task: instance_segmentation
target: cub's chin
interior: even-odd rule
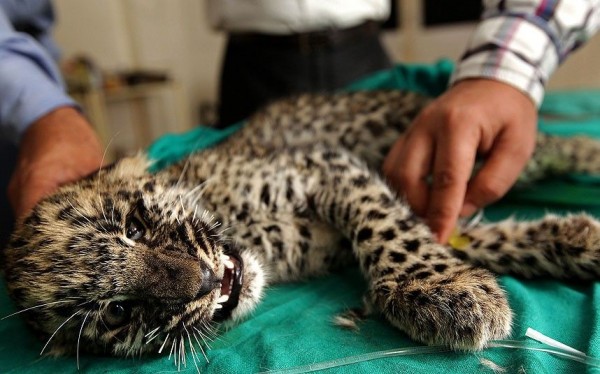
[[[247,252],[243,252],[237,256],[241,264],[241,268],[239,290],[235,290],[235,285],[232,292],[240,292],[237,301],[237,305],[227,312],[228,315],[221,318],[221,322],[227,326],[247,316],[257,305],[261,300],[267,280],[264,268],[256,256]],[[221,314],[218,310],[215,314],[217,321]],[[240,265],[236,263],[236,266]]]

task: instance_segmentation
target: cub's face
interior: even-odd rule
[[[235,244],[223,237],[218,223],[202,209],[198,191],[180,186],[175,179],[163,174],[153,175],[144,172],[149,162],[142,156],[124,160],[78,183],[61,188],[56,194],[40,202],[31,215],[18,226],[5,253],[6,280],[10,294],[27,321],[48,343],[44,352],[59,354],[81,350],[122,355],[168,351],[171,346],[202,341],[217,323],[241,317],[258,302],[264,281],[258,263],[250,254],[239,251]]]

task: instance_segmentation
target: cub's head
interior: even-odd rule
[[[218,323],[242,317],[259,301],[264,281],[258,262],[248,253],[240,252],[235,243],[223,237],[220,226],[202,207],[197,190],[184,187],[166,174],[153,175],[146,172],[148,162],[144,155],[123,160],[77,183],[65,186],[39,203],[31,214],[17,227],[5,252],[5,273],[9,293],[26,320],[47,343],[44,351],[56,354],[72,353],[78,350],[119,355],[159,352],[187,342],[201,342]]]

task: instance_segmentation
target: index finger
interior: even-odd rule
[[[438,241],[443,243],[447,241],[456,223],[463,205],[468,183],[474,166],[478,144],[478,138],[474,131],[446,131],[438,137],[436,146],[430,195],[426,218],[429,225],[433,232],[437,234]]]

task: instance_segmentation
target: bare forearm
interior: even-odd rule
[[[102,161],[102,147],[93,129],[84,117],[74,108],[66,106],[52,111],[32,124],[24,134],[20,146],[16,169],[10,181],[8,195],[16,216],[20,218],[26,215],[35,205],[42,198],[61,185],[78,179],[99,168]]]

